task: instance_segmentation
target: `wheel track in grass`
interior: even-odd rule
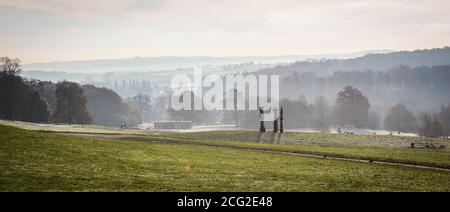
[[[272,149],[263,147],[247,147],[230,144],[222,144],[208,143],[200,141],[190,141],[189,138],[184,138],[162,137],[154,136],[150,137],[142,135],[127,135],[111,133],[107,134],[90,133],[57,132],[52,134],[78,136],[100,138],[118,139],[136,141],[140,141],[156,143],[179,144],[213,147],[225,148],[248,151],[266,152],[267,153],[296,156],[324,159],[333,160],[357,162],[363,163],[389,165],[412,168],[425,169],[429,170],[450,172],[450,166],[428,164],[419,162],[403,161],[397,161],[393,159],[375,159],[363,157],[357,157],[341,155],[332,153],[316,152],[311,152],[299,150],[290,150],[292,151]]]

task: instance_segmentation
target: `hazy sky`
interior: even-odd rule
[[[0,0],[0,56],[20,57],[24,63],[107,58],[118,58],[138,56],[227,56],[341,53],[375,49],[407,50],[445,46],[450,45],[450,0],[257,0],[79,0],[75,1],[59,0]]]

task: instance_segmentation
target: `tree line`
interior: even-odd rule
[[[290,75],[283,78],[280,89],[282,98],[296,98],[299,94],[298,92],[305,94],[310,98],[321,95],[331,98],[336,94],[336,91],[348,85],[356,86],[370,98],[373,106],[378,106],[383,107],[395,102],[399,102],[407,106],[415,112],[437,109],[441,104],[448,104],[448,94],[450,91],[450,65],[443,66],[423,67],[412,68],[408,66],[401,65],[386,71],[381,71],[361,70],[357,71],[353,70],[340,70],[328,75],[319,75],[315,72],[294,72]]]
[[[148,95],[140,95],[123,100],[116,92],[107,88],[101,88],[91,85],[82,85],[73,82],[63,81],[56,83],[34,80],[28,80],[20,77],[21,69],[20,60],[3,57],[0,60],[0,119],[14,120],[41,123],[94,124],[109,126],[120,126],[124,124],[136,126],[144,121],[163,120],[179,120],[192,121],[196,124],[233,124],[245,128],[257,128],[259,124],[259,115],[257,111],[175,111],[170,108],[170,95],[164,95],[153,101]],[[326,132],[330,126],[373,129],[385,129],[399,133],[406,132],[418,133],[423,136],[433,137],[450,136],[450,105],[441,107],[439,113],[414,113],[404,104],[398,104],[389,109],[384,118],[373,112],[371,103],[366,95],[359,89],[353,86],[346,86],[340,91],[335,94],[335,102],[330,103],[326,97],[319,95],[312,102],[302,95],[296,99],[284,98],[280,103],[285,113],[285,126],[292,129],[305,128],[314,128]],[[191,93],[191,100],[198,98]],[[441,68],[434,68],[439,73]],[[433,86],[441,87],[440,83]]]
[[[380,115],[371,111],[371,104],[368,97],[363,94],[358,88],[351,86],[347,86],[341,91],[337,92],[336,96],[335,103],[330,103],[324,96],[319,96],[312,102],[308,101],[306,97],[300,96],[296,100],[288,99],[281,100],[280,105],[283,106],[285,116],[284,118],[286,129],[313,128],[322,131],[328,131],[331,126],[339,128],[384,129],[398,133],[417,133],[422,136],[431,137],[435,137],[450,136],[450,106],[442,107],[440,113],[425,113],[415,114],[402,104],[398,104],[389,109],[384,117],[380,117]],[[251,128],[256,129],[259,125],[259,113],[252,110],[232,111],[175,111],[169,108],[167,110],[171,120],[175,120],[192,121],[196,124],[212,124],[216,123],[227,124],[233,124],[242,128]],[[192,106],[196,96],[192,93],[187,93],[184,95],[191,95]]]
[[[15,120],[20,121],[40,123],[81,124],[95,124],[109,126],[120,126],[124,124],[131,126],[136,126],[142,122],[140,115],[135,106],[126,102],[116,93],[109,89],[96,87],[92,85],[81,85],[77,83],[67,81],[63,81],[56,83],[34,80],[28,80],[19,76],[22,71],[19,59],[11,59],[7,57],[0,57],[0,102],[0,119]]]

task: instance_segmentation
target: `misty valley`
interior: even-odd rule
[[[286,110],[286,129],[291,130],[309,129],[319,131],[336,130],[340,128],[380,130],[408,133],[420,133],[421,123],[426,119],[439,118],[444,131],[448,131],[448,118],[444,117],[448,110],[450,86],[450,67],[444,58],[450,58],[450,48],[443,48],[408,52],[398,52],[366,55],[361,57],[349,59],[328,59],[279,64],[263,64],[251,62],[240,64],[219,65],[203,67],[205,77],[213,73],[224,78],[228,76],[270,75],[275,74],[280,75],[280,104]],[[125,124],[130,127],[151,126],[151,122],[164,121],[192,121],[194,126],[223,125],[232,125],[244,129],[258,129],[258,113],[256,108],[236,111],[227,110],[223,111],[176,111],[169,107],[174,90],[170,87],[171,79],[178,74],[185,74],[193,80],[193,68],[169,72],[109,72],[102,74],[72,73],[58,72],[56,76],[50,72],[24,71],[19,74],[24,77],[22,84],[30,90],[30,95],[38,95],[44,101],[42,114],[28,117],[23,115],[3,114],[3,119],[13,119],[22,121],[66,123],[90,123],[107,126],[119,127]],[[67,117],[66,121],[58,121],[58,101],[64,98],[58,95],[57,88],[69,84],[68,80],[78,84],[78,94],[58,92],[61,95],[79,96],[81,103],[85,102],[85,110],[76,114],[87,116],[77,121]],[[355,91],[348,91],[348,95],[359,95],[368,100],[358,109],[345,113],[339,102],[338,94],[349,86]],[[231,89],[224,90],[224,105],[230,101]],[[24,103],[18,98],[8,107],[15,108]],[[196,96],[194,92],[189,94],[192,100],[202,101],[203,96]],[[246,104],[248,109],[248,93],[240,91],[235,95],[243,96],[247,95]],[[396,118],[397,113],[406,113],[411,115]],[[203,87],[203,94],[208,93],[208,87]],[[5,82],[1,84],[10,88]],[[13,77],[19,81],[19,76]]]
[[[279,211],[281,206],[297,208],[313,202],[301,197],[298,192],[450,192],[450,0],[334,0],[330,1],[292,0],[287,1],[265,0],[220,1],[202,0],[82,0],[74,1],[52,0],[0,0],[0,167],[0,192],[145,192],[147,205],[168,210],[264,209]],[[420,199],[427,207],[443,205],[436,201]],[[377,201],[377,205],[393,203],[394,199]],[[408,201],[394,201],[402,206],[411,205]],[[365,198],[368,204],[373,205],[373,199]],[[331,203],[332,198],[320,200]],[[343,204],[348,210],[352,204]],[[54,203],[37,199],[41,203]]]

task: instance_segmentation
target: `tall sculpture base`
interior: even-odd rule
[[[278,120],[277,118],[274,122],[274,126],[273,131],[274,133],[278,133]]]
[[[266,133],[266,129],[264,125],[264,121],[260,121],[260,132],[264,133],[265,131]]]
[[[280,133],[284,133],[284,131],[283,120],[280,120]]]

